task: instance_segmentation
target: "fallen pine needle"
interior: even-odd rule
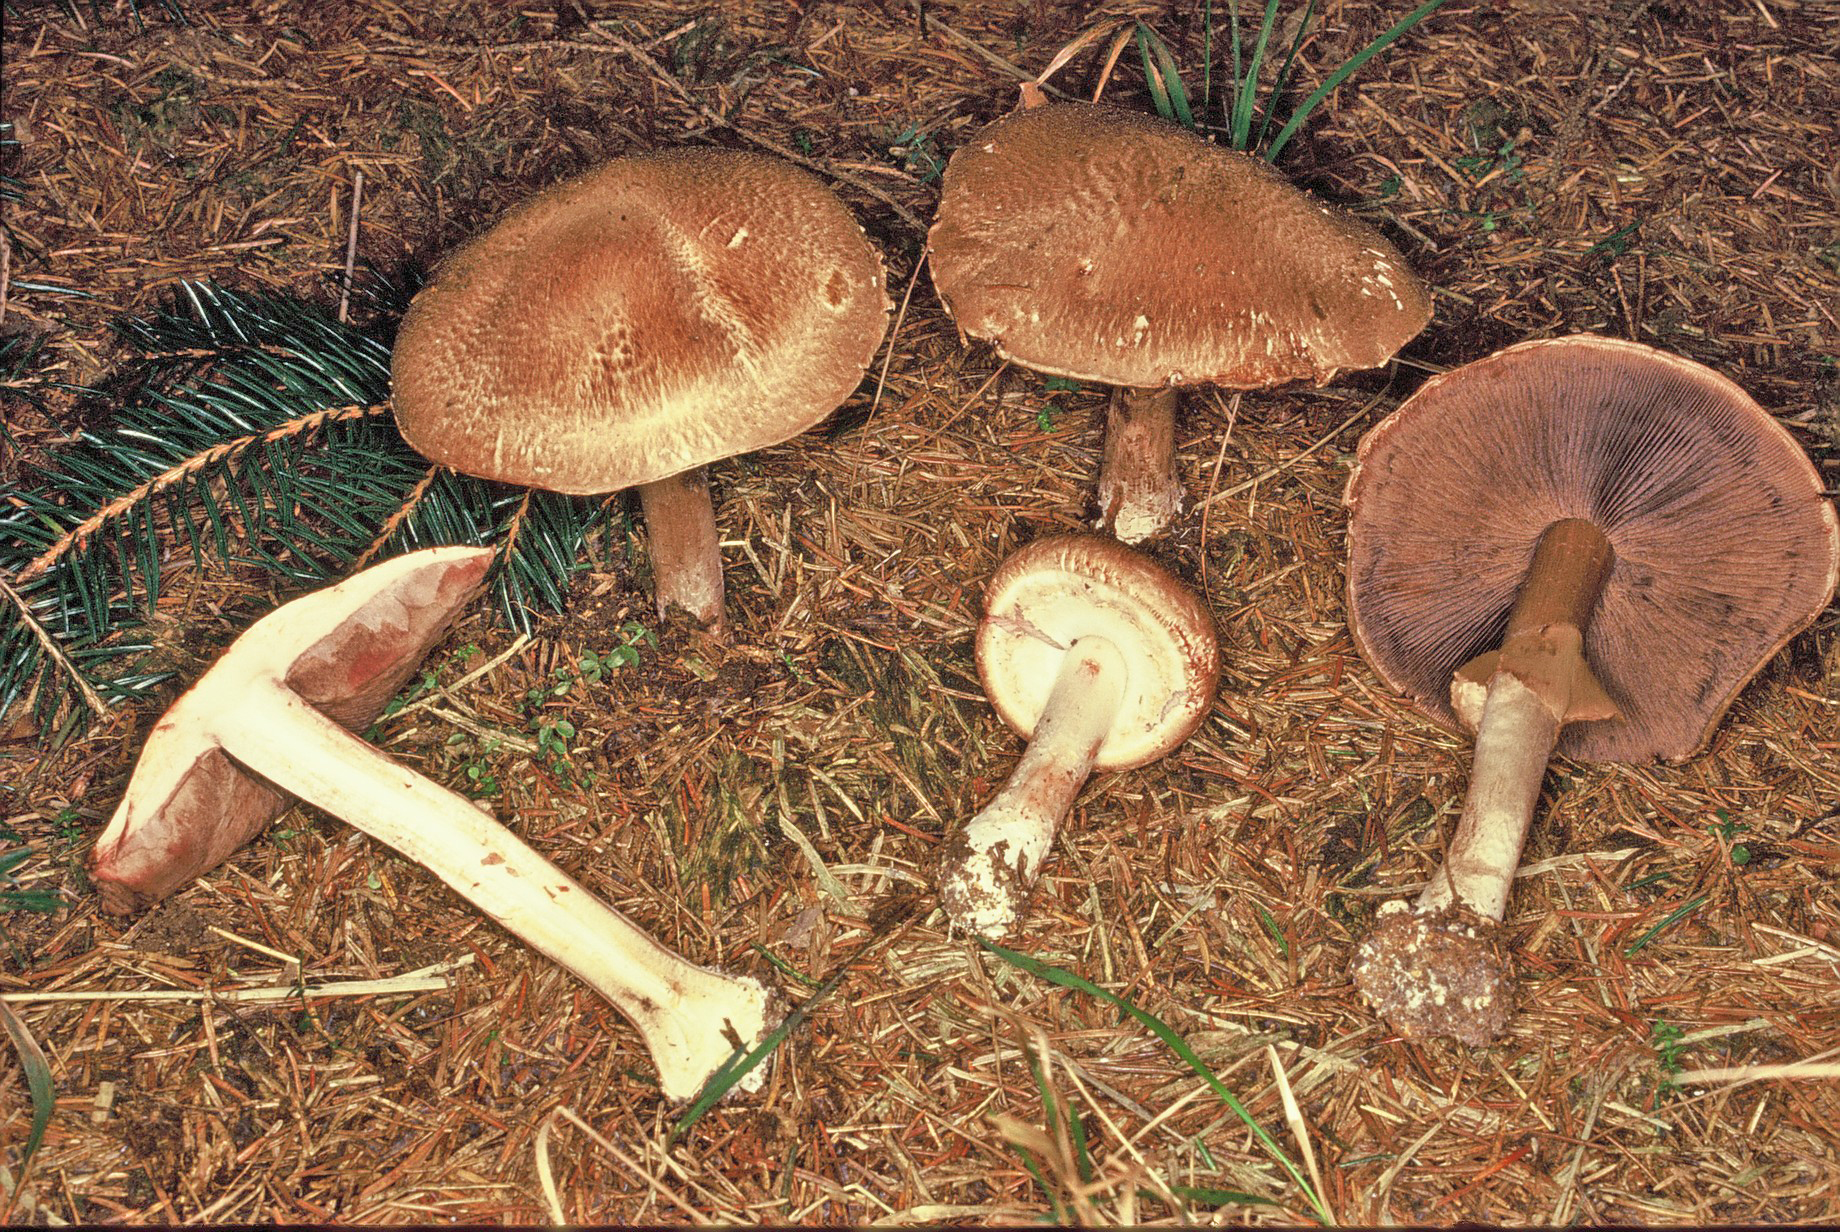
[[[557,1111],[624,1166],[638,1179],[643,1182],[656,1194],[677,1207],[694,1223],[700,1226],[708,1226],[713,1222],[663,1184],[646,1168],[586,1123],[571,1108],[559,1107]]]

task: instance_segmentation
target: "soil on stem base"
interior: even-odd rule
[[[1450,1036],[1475,1047],[1487,1044],[1504,1032],[1514,1010],[1514,968],[1499,923],[1457,904],[1425,911],[1398,899],[1381,908],[1375,926],[1361,944],[1350,970],[1357,988],[1378,1013],[1405,1037]]]

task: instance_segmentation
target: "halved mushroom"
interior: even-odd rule
[[[791,439],[829,415],[856,389],[886,330],[889,307],[880,257],[844,204],[816,178],[782,160],[737,150],[681,149],[618,159],[536,196],[446,259],[405,315],[392,356],[393,409],[404,437],[428,458],[467,474],[566,493],[593,494],[637,487],[651,539],[659,614],[676,606],[718,635],[725,630],[724,585],[705,465]]]
[[[938,868],[941,902],[954,924],[974,932],[1000,936],[1012,930],[1059,826],[1091,771],[1126,769],[1150,763],[1178,747],[1204,719],[1212,704],[1220,670],[1213,623],[1199,597],[1154,562],[1108,538],[1061,534],[1037,540],[1006,558],[991,580],[976,645],[980,675],[987,695],[1003,721],[1030,741],[1006,784],[948,845]]]
[[[1513,1009],[1513,966],[1498,930],[1550,755],[1618,762],[1684,758],[1699,749],[1745,682],[1829,602],[1840,574],[1840,529],[1816,471],[1790,435],[1730,380],[1689,360],[1634,343],[1583,335],[1520,344],[1433,379],[1363,439],[1348,487],[1350,625],[1358,647],[1380,676],[1443,724],[1476,732],[1469,793],[1443,863],[1413,906],[1390,902],[1357,952],[1351,974],[1368,1001],[1402,1033],[1485,1043],[1505,1029]]]
[[[1032,370],[1113,386],[1098,488],[1101,525],[1126,542],[1136,543],[1168,528],[1181,506],[1183,487],[1175,469],[1176,387],[1206,383],[1252,390],[1299,380],[1324,384],[1340,369],[1380,366],[1426,325],[1432,313],[1428,293],[1393,246],[1376,229],[1309,196],[1260,159],[1217,146],[1176,125],[1106,105],[1043,103],[1021,108],[985,127],[952,155],[943,177],[941,202],[928,238],[928,260],[937,292],[961,330]]]
[[[140,909],[213,867],[285,810],[293,796],[315,805],[414,859],[504,927],[587,982],[635,1023],[658,1066],[663,1092],[673,1100],[691,1098],[739,1046],[756,1043],[778,1017],[774,995],[753,979],[697,967],[659,944],[469,801],[396,762],[352,733],[368,725],[481,587],[493,554],[489,548],[448,547],[411,552],[283,605],[251,626],[162,718],[147,740],[124,797],[92,853],[91,872],[105,907],[118,913]]]

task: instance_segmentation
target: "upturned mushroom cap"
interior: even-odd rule
[[[1728,379],[1699,364],[1640,344],[1580,334],[1519,344],[1433,379],[1364,437],[1344,498],[1350,512],[1348,590],[1351,629],[1363,655],[1383,679],[1442,724],[1459,726],[1450,698],[1452,674],[1473,657],[1497,646],[1540,535],[1560,518],[1586,518],[1610,539],[1615,559],[1585,635],[1584,656],[1621,716],[1571,723],[1560,734],[1556,752],[1574,758],[1621,761],[1683,758],[1700,747],[1746,681],[1829,603],[1840,574],[1840,528],[1814,467],[1787,431]]]
[[[1312,198],[1259,159],[1223,148],[1173,124],[1102,104],[1051,104],[1016,111],[990,124],[954,153],[944,174],[942,199],[929,238],[929,263],[936,288],[962,331],[993,343],[1004,357],[1042,372],[1136,388],[1209,382],[1235,388],[1260,388],[1294,380],[1327,381],[1338,369],[1377,367],[1425,326],[1431,314],[1429,295],[1396,250],[1373,228]]]
[[[1095,770],[1129,769],[1153,761],[1181,744],[1204,719],[1213,702],[1219,671],[1217,637],[1203,601],[1154,562],[1107,537],[1058,534],[1036,540],[1009,556],[991,578],[975,646],[985,693],[1004,722],[1024,737],[1032,736],[1068,647],[1078,638],[1096,636],[1109,641],[1125,659],[1127,684],[1118,715],[1093,760]]]
[[[762,155],[713,149],[682,149],[618,159],[540,194],[447,258],[407,312],[391,360],[394,408],[403,435],[423,455],[468,474],[569,493],[606,492],[647,483],[790,439],[825,418],[856,389],[886,330],[889,306],[880,258],[846,207],[817,179],[785,162]]]
[[[265,635],[260,621],[228,652],[285,673],[288,689],[350,731],[368,727],[483,586],[494,549],[461,546],[426,549],[392,559],[288,606],[311,604],[331,615],[307,643]],[[150,733],[134,772],[131,788],[91,854],[91,875],[105,909],[124,914],[145,908],[219,864],[280,815],[293,800],[204,737],[215,716],[197,711],[195,688],[176,703]]]

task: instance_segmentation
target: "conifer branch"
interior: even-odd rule
[[[142,666],[150,647],[130,634],[154,608],[175,555],[237,567],[260,566],[298,583],[321,583],[397,549],[435,543],[497,543],[500,553],[493,593],[502,620],[528,633],[534,610],[560,610],[592,529],[620,507],[615,501],[536,493],[432,467],[403,441],[388,411],[389,348],[379,334],[336,320],[328,307],[286,297],[246,296],[205,283],[183,283],[157,313],[119,320],[116,331],[139,352],[116,373],[106,396],[109,414],[71,444],[50,453],[0,503],[0,577],[10,583],[0,601],[0,715],[27,703],[47,727],[65,712],[58,698],[74,689],[91,712],[143,691],[163,676]],[[385,291],[377,300],[386,311],[400,310],[409,297]],[[8,396],[34,398],[31,378]]]
[[[312,412],[260,433],[246,436],[218,444],[155,476],[107,503],[68,531],[18,573],[16,580],[24,584],[40,576],[68,552],[83,547],[107,522],[126,515],[151,498],[213,466],[226,463],[255,446],[295,438],[330,423],[382,414],[390,409],[387,403],[379,405],[353,405]]]
[[[368,566],[389,541],[412,515],[423,500],[442,469],[438,464],[430,467],[424,475],[406,495],[398,509],[386,518],[377,534],[351,563],[354,571]]]
[[[41,646],[44,653],[50,656],[72,683],[87,707],[99,717],[109,709],[106,701],[64,652],[50,632],[33,616],[29,605],[12,586],[0,579],[0,594],[17,610],[18,616]]]

